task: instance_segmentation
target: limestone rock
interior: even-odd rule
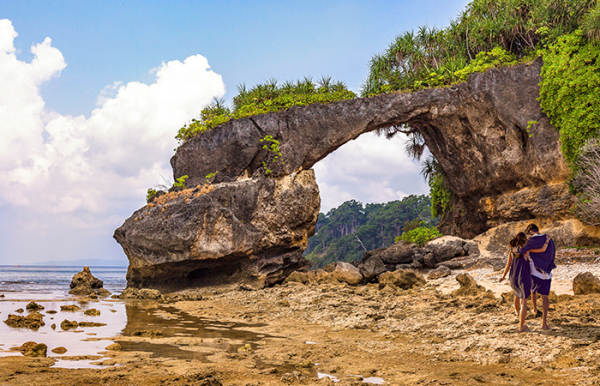
[[[88,327],[100,327],[108,325],[106,323],[92,322],[83,321],[78,323],[78,327],[83,327],[81,328]],[[62,327],[62,324],[61,325]]]
[[[98,296],[103,297],[107,297],[111,295],[111,292],[103,288],[99,288],[97,291]]]
[[[374,280],[378,276],[384,272],[386,272],[386,268],[383,262],[379,256],[375,255],[371,256],[366,256],[366,260],[364,257],[360,269],[360,273],[364,278],[365,281],[370,282]]]
[[[73,329],[77,328],[79,324],[78,323],[77,321],[70,321],[66,319],[65,319],[60,325],[63,330],[66,330]]]
[[[113,343],[109,345],[104,349],[108,350],[113,351],[120,351],[122,347],[121,346],[119,343]]]
[[[51,350],[54,353],[59,354],[63,354],[67,352],[68,350],[64,347],[57,347]]]
[[[81,310],[82,309],[78,306],[74,305],[60,305],[61,311],[66,311],[73,312]]]
[[[435,255],[432,253],[428,253],[424,256],[424,260],[423,263],[425,267],[431,268],[435,267],[438,262]]]
[[[399,288],[404,289],[409,289],[415,286],[424,285],[426,282],[422,275],[417,273],[412,270],[408,270],[400,269],[393,272],[385,272],[379,276],[379,286],[383,289],[386,285],[391,284]]]
[[[424,255],[423,249],[417,247],[413,244],[406,244],[403,242],[397,242],[386,248],[381,248],[371,251],[366,252],[363,261],[369,260],[372,257],[377,257],[385,264],[395,265],[400,264],[411,264],[415,258],[415,255]]]
[[[33,301],[31,301],[31,302],[27,304],[26,309],[30,311],[34,311],[43,310],[45,307],[41,305],[39,305]]]
[[[453,292],[452,295],[457,296],[475,296],[486,292],[485,287],[477,284],[473,277],[466,273],[461,273],[456,276],[456,280],[460,283],[460,288]]]
[[[38,343],[31,341],[23,344],[21,347],[17,348],[24,356],[37,357],[47,357],[47,345],[42,343]]]
[[[285,279],[284,283],[295,282],[299,283],[306,284],[309,282],[309,274],[305,272],[301,272],[295,271],[297,272],[293,272]]]
[[[573,291],[575,295],[586,295],[596,293],[600,293],[600,279],[595,276],[589,272],[584,272],[586,273],[581,273],[576,276],[573,281]]]
[[[83,311],[85,312],[84,313],[84,314],[90,316],[100,316],[101,314],[102,313],[98,310],[94,308]]]
[[[163,297],[160,291],[154,289],[144,288],[140,289],[134,288],[126,288],[120,296],[121,299],[125,299],[148,300],[163,300]]]
[[[73,276],[70,286],[71,290],[70,289],[69,294],[78,295],[88,295],[95,294],[95,290],[103,287],[103,281],[96,278],[91,274],[89,267],[85,266],[82,271]]]
[[[445,237],[438,238],[428,242],[425,248],[427,252],[433,254],[435,257],[437,262],[442,262],[454,259],[455,258],[465,256],[471,251],[472,255],[479,255],[479,251],[477,247],[476,243],[453,236],[443,236]]]
[[[433,280],[448,276],[451,274],[451,270],[447,267],[442,265],[437,268],[437,269],[430,271],[428,276],[429,280]]]
[[[7,320],[3,321],[9,326],[15,328],[28,328],[33,330],[37,330],[41,327],[45,325],[43,319],[43,315],[33,310],[29,315],[25,317],[17,315],[9,314]]]
[[[191,189],[182,192],[162,205],[149,205],[137,211],[113,235],[123,248],[130,261],[127,277],[128,287],[168,290],[236,282],[245,282],[266,285],[282,282],[292,271],[309,269],[311,263],[302,257],[308,238],[313,235],[320,206],[319,194],[313,170],[305,170],[278,178],[257,178],[213,185],[213,190],[204,194]]]
[[[334,270],[330,273],[333,278],[340,282],[346,283],[350,285],[358,285],[363,279],[359,269],[351,264],[344,262],[337,262]]]

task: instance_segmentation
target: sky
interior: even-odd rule
[[[443,27],[463,9],[468,1],[443,0],[399,1],[269,1],[253,2],[231,1],[26,1],[0,0],[0,265],[86,259],[127,260],[112,234],[134,211],[145,204],[146,189],[173,180],[169,160],[177,143],[174,137],[182,124],[198,116],[200,110],[216,97],[231,101],[241,83],[251,86],[274,77],[280,81],[325,76],[344,81],[357,94],[368,73],[368,63],[372,55],[383,51],[398,33],[423,25]],[[314,167],[322,197],[322,213],[352,198],[364,203],[397,200],[409,194],[425,194],[429,190],[419,173],[420,167],[404,154],[404,138],[387,140],[368,133],[338,149]]]

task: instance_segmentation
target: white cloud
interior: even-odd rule
[[[152,70],[156,78],[155,83],[148,85],[137,82],[123,84],[116,82],[100,91],[96,107],[89,118],[65,116],[47,110],[40,94],[41,84],[60,74],[67,64],[60,51],[52,46],[49,38],[31,47],[34,58],[30,63],[18,60],[13,42],[17,34],[10,20],[0,20],[0,201],[21,213],[35,213],[34,217],[16,214],[24,231],[47,226],[66,226],[76,229],[113,226],[116,218],[127,215],[143,201],[145,190],[160,182],[160,175],[169,176],[171,172],[169,160],[177,143],[174,137],[179,127],[192,118],[215,97],[224,96],[225,87],[221,76],[210,70],[207,59],[198,54],[182,61],[169,61]],[[37,221],[43,215],[46,222]]]
[[[420,166],[406,155],[404,150],[407,139],[404,135],[399,134],[390,140],[368,132],[357,139],[346,144],[314,166],[321,194],[321,211],[325,213],[331,209],[352,198],[365,203],[381,203],[401,199],[409,194],[428,194],[428,188],[419,174]]]

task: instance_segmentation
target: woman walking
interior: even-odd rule
[[[531,294],[532,283],[530,263],[529,262],[529,254],[521,255],[520,249],[527,244],[527,238],[524,232],[520,232],[509,242],[509,247],[508,260],[502,278],[498,281],[502,282],[510,269],[509,281],[515,297],[514,305],[516,314],[519,316],[520,328],[519,332],[525,332],[530,331],[529,327],[524,323],[527,315],[527,299]],[[539,250],[533,250],[529,252],[544,252],[546,246]]]

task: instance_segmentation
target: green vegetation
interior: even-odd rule
[[[279,147],[280,143],[279,141],[275,139],[270,135],[267,135],[259,141],[264,145],[261,147],[269,152],[269,156],[267,160],[262,162],[264,174],[269,177],[272,173],[273,170],[269,169],[268,161],[271,161],[271,163],[275,163],[279,158],[281,161],[281,165],[286,164],[282,157],[282,154]]]
[[[401,236],[396,237],[395,241],[397,242],[402,241],[408,244],[413,243],[420,247],[423,247],[429,241],[439,237],[443,236],[437,229],[434,225],[431,227],[420,227],[404,232]]]
[[[393,41],[385,52],[373,56],[370,63],[370,74],[363,84],[362,95],[367,96],[398,90],[411,91],[429,87],[438,87],[464,81],[470,73],[486,70],[491,67],[509,65],[530,60],[538,56],[538,49],[555,42],[563,35],[574,32],[582,23],[587,26],[588,36],[600,36],[600,7],[595,0],[475,0],[468,4],[465,10],[444,29],[422,27],[415,31],[404,32]]]
[[[147,190],[146,201],[148,204],[152,198],[157,194],[157,190],[150,188]]]
[[[305,257],[313,263],[313,267],[323,267],[331,262],[360,260],[366,251],[388,246],[394,243],[395,238],[405,232],[424,225],[429,226],[437,225],[438,219],[432,217],[429,197],[424,195],[420,196],[412,195],[401,200],[389,202],[385,204],[368,204],[364,206],[359,202],[352,200],[344,203],[337,208],[332,209],[326,214],[320,213],[316,227],[317,233],[308,240],[308,246],[304,253]]]
[[[588,42],[583,31],[578,30],[573,33],[560,37],[557,42],[544,51],[544,65],[542,69],[542,81],[540,85],[540,102],[543,109],[550,118],[553,125],[559,129],[562,150],[569,165],[575,170],[579,151],[588,139],[600,136],[600,44],[593,42]]]
[[[184,176],[177,178],[175,184],[174,182],[173,187],[178,187],[184,189],[186,188],[185,183],[185,182],[188,178],[188,175],[184,175]]]
[[[212,172],[205,176],[206,184],[213,184],[211,183],[215,180],[214,179],[218,173],[218,171]]]
[[[180,144],[200,133],[232,120],[267,113],[281,111],[294,106],[303,106],[318,103],[330,103],[336,101],[354,99],[357,95],[348,90],[343,82],[333,82],[330,77],[324,77],[317,82],[313,82],[311,78],[305,78],[300,81],[293,82],[289,81],[279,85],[277,81],[273,79],[264,84],[260,84],[248,89],[243,85],[238,86],[238,95],[233,98],[233,108],[226,107],[223,100],[216,100],[201,111],[200,119],[194,119],[180,129],[176,137]]]

